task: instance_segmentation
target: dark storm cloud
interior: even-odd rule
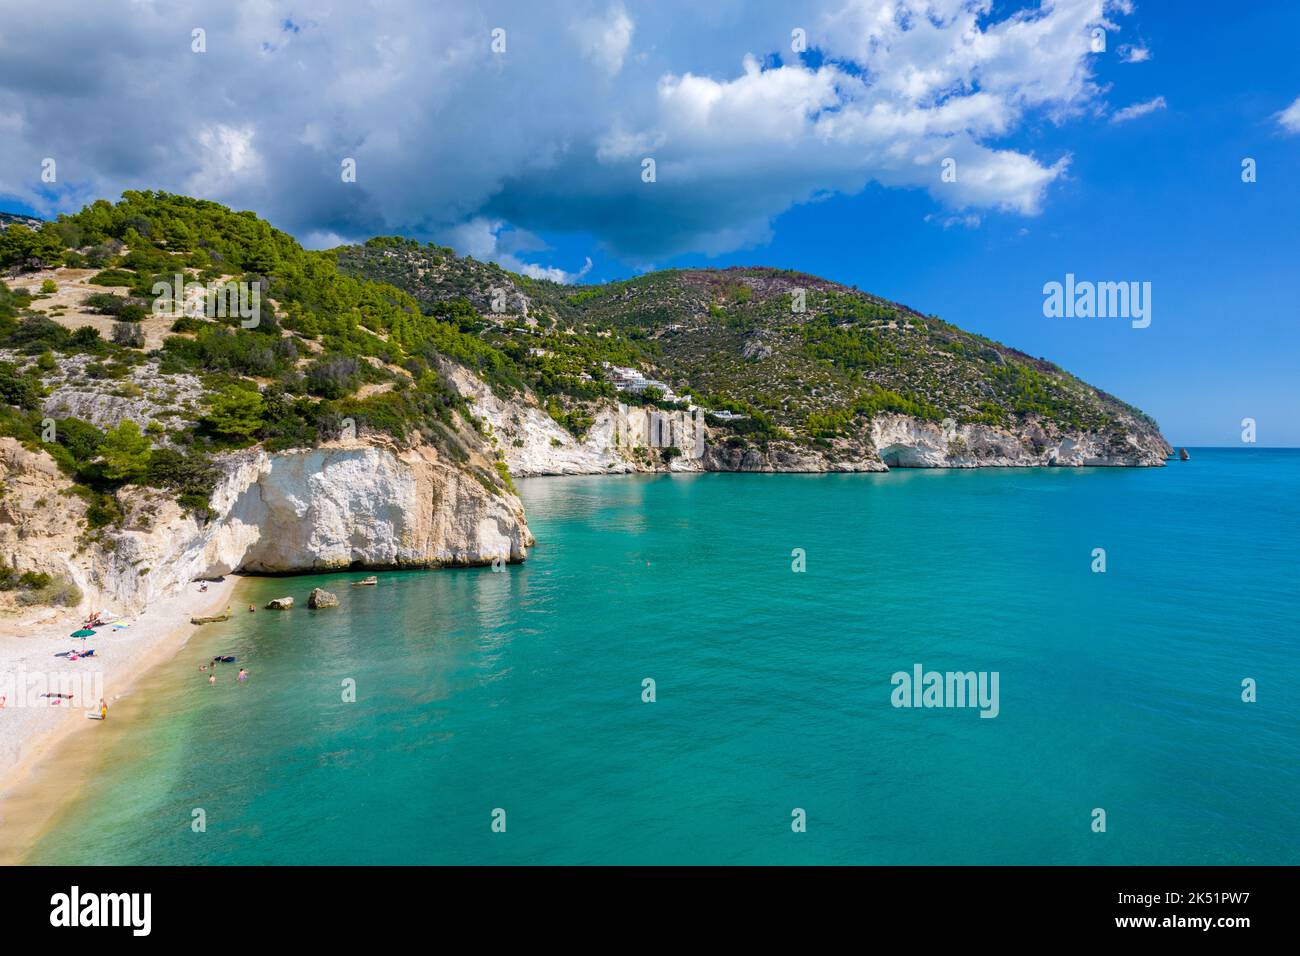
[[[967,0],[830,0],[804,8],[795,23],[782,4],[576,2],[540,11],[535,4],[430,4],[413,0],[360,3],[142,3],[10,4],[0,23],[0,194],[52,213],[131,188],[164,188],[253,209],[314,245],[391,232],[528,244],[529,232],[564,229],[590,233],[630,261],[647,262],[687,250],[719,252],[765,240],[772,216],[821,192],[858,190],[873,179],[889,186],[922,187],[953,208],[1001,208],[1032,215],[1067,163],[994,147],[1032,110],[1065,116],[1097,100],[1089,69],[1089,36],[1120,3],[1072,0],[991,21],[986,3]],[[795,27],[826,55],[814,69],[790,48]],[[939,163],[955,157],[963,173],[957,184],[939,185]],[[50,188],[38,179],[46,156],[58,161],[59,182]],[[357,182],[342,182],[341,162],[355,159]],[[206,30],[206,53],[191,51],[195,28]],[[642,181],[644,158],[656,159],[656,182]],[[491,48],[496,28],[505,29],[505,53]]]

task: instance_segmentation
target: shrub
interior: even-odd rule
[[[356,359],[346,356],[334,356],[319,359],[306,369],[306,378],[308,390],[312,393],[330,399],[338,399],[350,394],[355,388],[358,372],[358,363]]]
[[[204,320],[191,316],[182,316],[174,321],[171,327],[171,331],[177,333],[194,333],[199,331],[207,324]]]
[[[80,589],[66,577],[60,576],[49,579],[43,586],[24,591],[18,595],[18,603],[24,605],[44,605],[73,607],[81,603],[83,595]]]
[[[88,377],[95,379],[107,379],[118,380],[126,378],[130,371],[130,366],[114,361],[94,362],[85,365],[85,372]]]
[[[21,574],[19,578],[19,586],[31,589],[42,588],[47,586],[51,583],[52,579],[51,575],[41,572],[28,571]]]
[[[231,385],[224,388],[210,396],[210,410],[202,417],[201,422],[208,430],[218,435],[239,440],[249,440],[263,426],[264,402],[258,390]]]
[[[103,464],[103,477],[116,482],[131,482],[143,476],[148,471],[151,455],[151,443],[133,420],[124,419],[118,426],[107,433],[99,449]]]
[[[61,325],[43,316],[30,316],[21,320],[17,328],[10,333],[8,338],[9,344],[19,347],[30,346],[39,346],[38,352],[48,348],[59,348],[67,343],[70,336],[68,330]]]
[[[204,327],[194,340],[171,336],[164,341],[164,372],[201,370],[238,373],[243,375],[274,376],[277,371],[276,354],[266,341],[267,337],[244,331],[238,331],[204,322]]]
[[[87,509],[86,518],[88,527],[93,530],[111,525],[121,519],[121,513],[112,497],[104,495],[94,499]]]
[[[89,249],[85,257],[85,263],[88,267],[95,268],[103,268],[116,254],[116,249],[112,246],[108,244],[98,244]]]
[[[495,467],[498,475],[505,487],[514,493],[515,489],[507,464],[504,460],[499,458],[495,463]]]
[[[22,225],[14,225],[0,231],[0,266],[16,265],[23,268],[59,266],[63,258],[63,246],[56,234],[44,228],[34,231]]]
[[[55,441],[68,450],[77,464],[82,465],[94,458],[105,438],[104,433],[91,424],[75,417],[68,417],[56,423],[55,432]]]
[[[62,575],[54,576],[43,572],[27,571],[20,574],[7,564],[0,562],[0,591],[20,590],[17,600],[20,605],[49,605],[74,606],[80,603],[83,596],[79,588]]]
[[[86,298],[84,305],[89,309],[100,314],[117,315],[128,300],[124,297],[113,293],[96,292]]]
[[[120,321],[113,324],[112,333],[112,341],[116,344],[127,348],[142,349],[145,345],[145,337],[143,329],[138,325],[128,321]],[[127,308],[138,308],[129,306]]]
[[[38,407],[40,400],[40,391],[36,384],[29,378],[20,374],[12,363],[0,362],[0,400],[23,409],[32,410]]]
[[[130,287],[134,285],[138,278],[134,272],[120,269],[106,269],[87,280],[90,284],[113,287]]]
[[[104,343],[98,330],[91,326],[81,326],[71,334],[67,344],[77,351],[94,353],[102,351]]]
[[[202,520],[209,520],[217,514],[211,507],[208,495],[197,492],[187,492],[178,496],[177,503],[181,508],[194,514]]]
[[[219,476],[219,471],[206,457],[194,452],[183,454],[173,449],[164,448],[153,451],[147,473],[147,481],[150,485],[206,493],[214,487]]]

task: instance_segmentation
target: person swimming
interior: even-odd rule
[[[247,680],[248,676],[246,669],[241,668],[238,674],[237,680],[243,681]]]
[[[248,607],[248,611],[251,613],[254,613],[256,609],[254,604],[250,604]]]
[[[215,672],[208,677],[208,683],[211,685],[216,683],[216,677]]]

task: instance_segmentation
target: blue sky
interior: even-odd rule
[[[870,185],[863,193],[798,206],[776,218],[770,244],[715,257],[683,254],[661,266],[766,264],[798,269],[857,285],[1052,361],[1152,413],[1176,445],[1240,445],[1242,418],[1256,418],[1260,445],[1300,446],[1300,135],[1285,136],[1274,115],[1300,95],[1300,62],[1293,39],[1300,34],[1300,5],[1252,4],[1227,16],[1204,3],[1173,6],[1140,5],[1133,18],[1152,58],[1136,65],[1104,59],[1097,73],[1116,103],[1145,102],[1164,95],[1167,108],[1119,125],[1101,115],[1062,124],[1042,123],[1009,141],[1045,156],[1072,155],[1069,178],[1051,191],[1039,216],[983,212],[978,229],[937,224],[944,211],[922,190],[892,190]],[[1110,319],[1046,319],[1042,314],[1042,284],[1069,273],[1096,280],[1145,280],[1153,282],[1153,322],[1144,330]],[[553,237],[557,259],[571,265],[589,252],[591,236]],[[591,278],[616,278],[630,273],[626,265],[597,255]],[[1257,159],[1257,182],[1241,182],[1241,158]]]
[[[1256,418],[1260,445],[1300,445],[1299,337],[1294,289],[1300,216],[1300,106],[1300,69],[1295,56],[1300,6],[1076,0],[1026,4],[963,0],[815,0],[793,14],[780,2],[693,4],[576,0],[540,13],[524,2],[475,5],[289,3],[137,2],[126,18],[110,4],[86,6],[71,20],[53,4],[14,10],[0,39],[0,209],[53,215],[126,188],[166,188],[253,209],[315,248],[389,232],[436,240],[516,269],[569,281],[603,281],[662,267],[763,264],[798,269],[874,291],[1054,362],[1154,414],[1174,444],[1239,444],[1241,419]],[[1122,319],[1044,318],[1042,285],[1065,277],[1152,283],[1152,325],[1139,330]],[[339,157],[357,158],[357,183],[339,183]],[[59,160],[59,182],[38,181],[43,157]],[[957,157],[957,183],[940,181],[940,159]],[[31,37],[59,37],[57,65]],[[1256,159],[1258,182],[1241,182],[1242,158]],[[658,162],[656,183],[640,178],[645,156]],[[792,27],[806,31],[808,50],[792,51]],[[506,50],[490,50],[491,30],[505,29]],[[190,24],[203,29],[206,50],[195,52]]]

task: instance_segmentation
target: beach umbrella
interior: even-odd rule
[[[97,633],[93,630],[84,628],[73,633],[70,637],[84,639],[90,636],[93,636]]]

